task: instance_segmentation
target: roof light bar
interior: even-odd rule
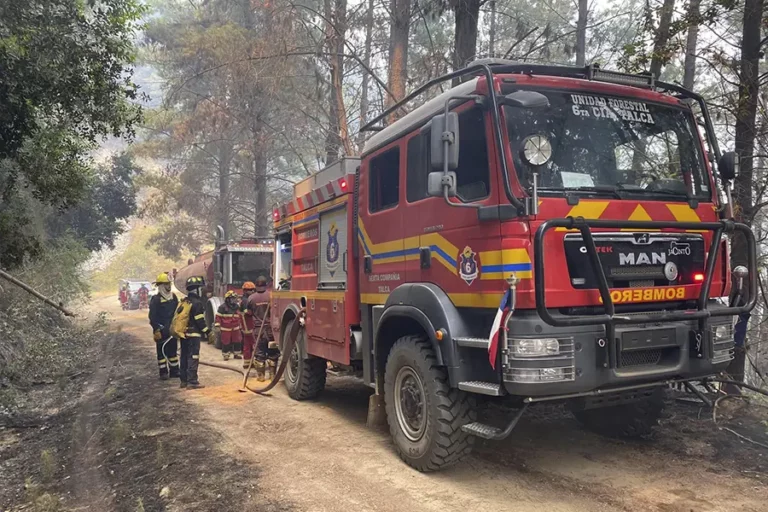
[[[653,88],[655,84],[654,76],[650,73],[644,74],[630,74],[612,71],[602,70],[597,65],[592,65],[587,68],[588,72],[588,79],[592,80],[632,86],[638,87]]]

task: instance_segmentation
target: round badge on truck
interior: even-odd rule
[[[675,281],[678,277],[679,273],[677,265],[673,262],[667,262],[664,267],[664,273],[667,280],[671,281]]]

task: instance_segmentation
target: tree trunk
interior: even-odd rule
[[[490,17],[489,40],[489,58],[495,58],[496,32],[496,0],[490,0]]]
[[[368,90],[370,77],[367,70],[370,69],[372,45],[372,41],[374,14],[374,0],[368,0],[366,19],[364,51],[363,60],[365,69],[363,71],[361,85],[360,118],[360,127],[367,123],[369,104],[369,92]],[[365,140],[365,133],[359,132],[357,141],[358,153],[362,153]]]
[[[325,163],[329,164],[338,159],[340,149],[348,140],[348,133],[346,119],[346,114],[343,101],[342,80],[344,69],[343,55],[344,51],[344,40],[347,28],[347,18],[346,14],[347,0],[325,0],[324,9],[327,50],[329,54],[330,80],[329,97],[329,128],[326,138],[326,154]]]
[[[253,157],[254,199],[255,197],[254,216],[255,220],[254,225],[254,235],[257,237],[265,237],[270,235],[270,231],[267,200],[267,158],[263,147],[258,137],[252,147]]]
[[[578,5],[578,17],[576,31],[576,67],[582,67],[586,65],[586,36],[588,16],[588,0],[579,0]]]
[[[224,237],[226,241],[230,238],[230,214],[229,210],[230,192],[230,165],[232,156],[231,145],[230,141],[221,141],[217,143],[218,149],[217,153],[219,182],[219,191],[217,221],[224,231]]]
[[[455,71],[464,67],[476,57],[476,47],[478,30],[479,10],[480,10],[481,0],[457,0],[454,6],[455,22],[454,57],[453,63]],[[460,83],[462,79],[454,79],[453,85]]]
[[[764,0],[746,0],[744,9],[739,94],[736,112],[735,133],[735,150],[739,158],[739,172],[735,179],[734,188],[734,206],[736,220],[748,224],[752,224],[754,212],[752,185],[754,165],[754,150],[756,131],[756,117],[758,101],[759,63],[761,52],[761,23]],[[736,356],[728,368],[728,373],[736,380],[744,380],[745,353],[745,334],[740,329],[736,341]],[[746,249],[746,241],[740,236],[734,236],[732,248],[732,266],[745,265],[747,260]],[[758,290],[747,290],[747,293],[758,293]],[[739,322],[748,321],[740,317]]]
[[[660,13],[659,24],[657,28],[654,40],[653,54],[650,69],[651,74],[657,78],[660,76],[663,65],[668,61],[667,51],[667,47],[670,37],[671,22],[674,11],[675,0],[664,0]]]
[[[684,65],[684,71],[683,86],[691,91],[694,86],[696,63],[696,57],[700,17],[700,4],[701,0],[690,0],[688,16],[689,22],[688,32],[687,36],[686,53]]]
[[[388,68],[389,72],[388,81],[388,88],[393,96],[387,97],[386,108],[404,98],[407,78],[408,46],[411,9],[411,0],[390,0],[391,23],[390,30]],[[399,109],[388,116],[388,123],[392,123],[402,115]]]

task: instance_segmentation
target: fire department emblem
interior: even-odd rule
[[[477,254],[467,245],[459,256],[459,276],[470,286],[479,275],[479,267],[476,258]]]
[[[338,240],[338,229],[335,223],[331,223],[328,232],[328,240],[326,248],[326,266],[328,269],[331,276],[333,277],[340,264],[339,254],[340,250]]]

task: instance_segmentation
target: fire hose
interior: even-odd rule
[[[284,345],[281,351],[282,357],[275,373],[270,381],[264,386],[260,388],[253,388],[248,385],[248,380],[254,361],[256,352],[255,346],[248,367],[245,371],[227,365],[208,362],[200,360],[199,364],[202,365],[232,371],[243,375],[243,380],[242,387],[238,390],[241,392],[250,391],[257,394],[264,394],[274,388],[282,377],[296,343],[300,330],[304,327],[305,319],[305,308],[302,308],[298,313],[296,320],[291,324],[291,328],[287,331],[285,336]],[[256,344],[261,338],[266,321],[263,320],[259,329]],[[264,319],[268,318],[269,308],[269,303],[264,315]]]

